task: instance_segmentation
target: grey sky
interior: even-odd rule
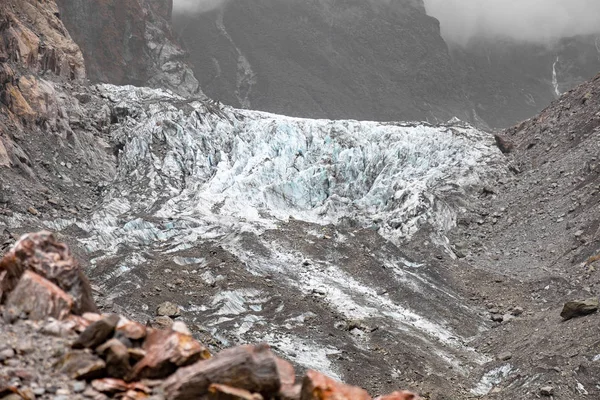
[[[424,0],[429,14],[440,20],[444,38],[448,41],[461,44],[465,44],[474,37],[494,37],[501,36],[519,40],[543,43],[562,37],[584,34],[592,34],[600,32],[600,0]]]

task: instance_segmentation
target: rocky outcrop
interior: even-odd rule
[[[173,39],[170,28],[170,21],[172,9],[172,0],[58,0],[61,18],[83,51],[90,80],[98,82],[167,88],[187,97],[196,96],[203,96],[198,83],[185,61],[185,54]]]
[[[52,368],[69,379],[83,381],[70,384],[78,394],[87,390],[89,396],[103,394],[115,398],[143,399],[154,393],[153,399],[241,399],[254,400],[277,398],[292,400],[372,400],[367,392],[362,389],[343,384],[315,371],[308,371],[301,384],[295,384],[295,371],[291,364],[277,357],[267,344],[241,346],[222,351],[212,356],[205,347],[196,341],[182,322],[164,331],[145,327],[145,334],[135,339],[127,337],[119,328],[136,324],[122,316],[85,313],[80,317],[70,313],[74,298],[50,282],[50,276],[42,277],[27,269],[18,279],[18,284],[9,294],[8,301],[2,310],[6,320],[7,311],[16,308],[21,319],[28,319],[33,323],[52,317],[61,320],[53,331],[67,336],[71,333],[80,333],[71,344],[72,351],[59,346],[52,349],[53,353],[62,355]],[[46,232],[24,236],[1,261],[0,278],[2,283],[11,282],[21,267],[15,260],[14,254],[21,254],[21,263],[31,269],[43,266],[46,274],[51,270],[54,277],[63,277],[56,282],[61,285],[68,281],[73,286],[86,286],[86,276],[71,273],[78,268],[74,259],[62,257],[60,262],[49,262],[55,248],[66,248],[63,244],[52,242]],[[35,393],[32,388],[14,386],[7,382],[2,369],[0,373],[0,395],[13,393],[24,398],[30,398],[29,393]],[[22,345],[7,345],[3,343],[0,348],[1,362],[8,358],[22,358],[15,350],[23,349]],[[416,399],[416,395],[405,392],[397,392],[382,399]],[[57,296],[64,300],[60,307],[41,307],[42,303],[53,306],[60,304],[52,300]],[[7,331],[4,322],[0,322],[0,333]],[[76,276],[80,280],[75,283],[66,277]],[[31,243],[27,251],[23,251],[23,243]],[[37,390],[42,382],[35,382]],[[36,353],[31,346],[29,353]],[[30,372],[21,372],[22,377]]]

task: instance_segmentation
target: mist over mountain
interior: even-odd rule
[[[593,0],[564,1],[558,0],[425,0],[425,6],[428,14],[440,20],[442,37],[450,43],[465,46],[471,42],[483,39],[494,40],[510,39],[518,41],[552,45],[562,38],[600,34],[600,2]]]

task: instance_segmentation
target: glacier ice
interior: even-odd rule
[[[290,218],[319,223],[334,223],[343,218],[355,219],[366,225],[375,223],[383,234],[398,241],[408,238],[423,224],[428,223],[441,233],[453,227],[456,209],[451,203],[454,198],[466,195],[470,188],[490,179],[496,171],[489,165],[501,165],[500,156],[490,135],[465,125],[435,126],[423,123],[389,123],[300,119],[197,102],[178,107],[185,100],[164,92],[128,87],[101,86],[107,96],[136,115],[114,134],[123,147],[113,197],[123,196],[145,213],[154,207],[154,213],[161,218],[202,215],[219,224],[258,226]]]
[[[103,266],[99,280],[110,292],[109,298],[118,299],[139,288],[144,278],[140,270],[157,255],[171,258],[176,266],[193,267],[204,283],[212,285],[227,278],[209,269],[205,259],[185,252],[201,243],[213,241],[236,257],[252,276],[277,276],[277,284],[301,296],[319,296],[335,314],[347,319],[369,320],[431,352],[462,374],[464,362],[483,363],[485,359],[467,346],[467,340],[453,331],[442,317],[426,315],[370,286],[365,276],[356,276],[328,257],[302,266],[306,255],[275,240],[261,239],[266,231],[277,231],[286,221],[298,220],[313,224],[305,233],[304,241],[327,239],[316,227],[350,220],[353,226],[369,227],[399,246],[408,241],[424,226],[433,227],[434,239],[445,245],[445,233],[454,226],[457,214],[477,189],[504,172],[504,162],[490,135],[463,124],[391,123],[302,119],[228,107],[215,102],[187,100],[168,91],[126,86],[99,85],[96,90],[118,111],[119,121],[111,135],[119,151],[117,175],[106,187],[104,199],[89,218],[48,223],[57,230],[73,223],[90,234],[80,240],[91,254],[103,254],[92,259],[92,266],[105,265],[113,257],[118,260],[112,269]],[[196,315],[190,322],[202,322],[218,337],[221,326],[229,326],[238,336],[237,341],[269,340],[299,364],[339,374],[327,356],[339,352],[326,338],[300,337],[291,321],[300,313],[282,303],[270,320],[264,315],[265,305],[274,299],[273,294],[248,286],[225,289],[203,304],[192,299],[185,310]],[[421,272],[422,264],[382,252],[371,255],[390,272],[390,284],[397,285],[409,296],[454,304],[470,315],[474,314],[450,289],[441,286]],[[244,234],[252,234],[267,251],[264,255],[246,248],[242,239]],[[352,232],[335,236],[332,247],[354,240]],[[294,353],[298,343],[309,350],[305,353]],[[368,336],[355,345],[368,348]],[[278,326],[274,320],[277,315],[283,316]],[[255,329],[267,326],[267,331]]]

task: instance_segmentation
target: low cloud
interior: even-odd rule
[[[465,45],[471,40],[477,38],[494,38],[501,37],[524,41],[540,43],[547,43],[562,37],[600,33],[600,0],[424,0],[428,14],[440,20],[442,33],[445,39],[450,42]]]
[[[191,13],[201,13],[208,12],[220,7],[229,0],[174,0],[174,14]]]

